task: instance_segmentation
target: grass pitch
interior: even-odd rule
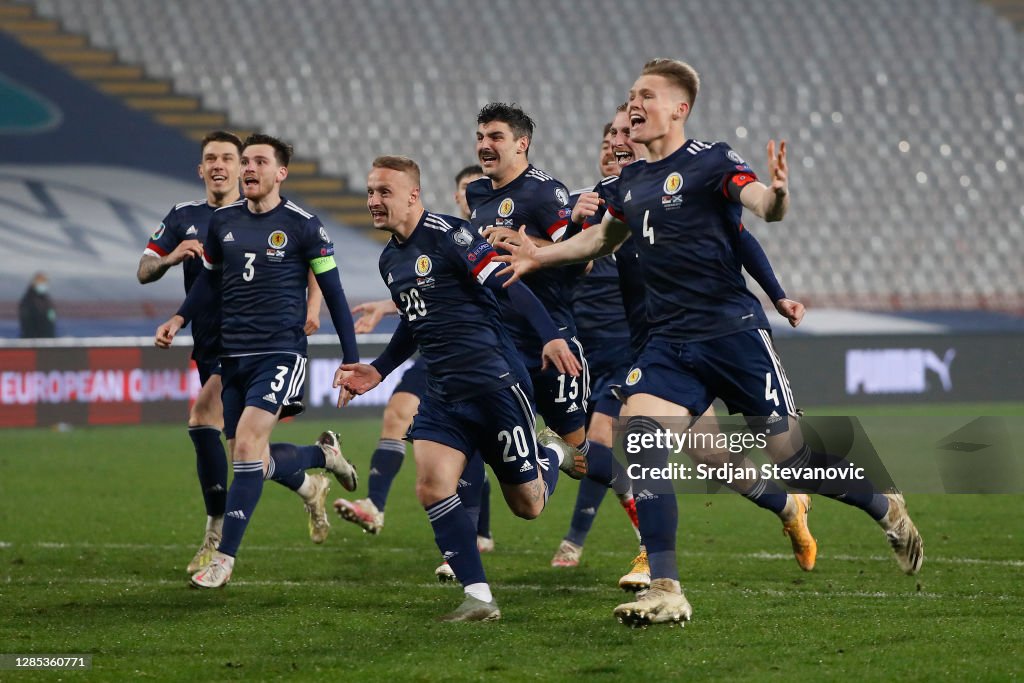
[[[809,524],[821,544],[817,568],[809,574],[798,570],[778,520],[734,495],[684,496],[680,501],[680,542],[684,589],[696,612],[687,628],[630,630],[612,621],[611,609],[626,597],[615,585],[636,551],[636,542],[616,501],[606,499],[577,569],[555,570],[548,563],[568,525],[576,484],[563,477],[548,510],[535,522],[514,519],[499,498],[491,499],[496,551],[483,558],[504,618],[492,624],[437,624],[434,618],[458,605],[462,590],[435,584],[432,573],[439,561],[427,518],[414,499],[411,454],[394,485],[382,534],[374,538],[337,518],[324,546],[309,543],[301,501],[269,481],[240,551],[233,582],[222,591],[189,590],[184,569],[199,542],[205,518],[194,472],[194,455],[183,426],[81,429],[68,433],[20,430],[0,431],[0,653],[93,654],[93,668],[87,672],[0,672],[0,679],[171,680],[225,679],[482,680],[821,679],[1014,679],[1024,668],[1024,632],[1020,631],[1024,587],[1024,542],[1020,528],[1022,496],[908,495],[909,507],[926,541],[926,562],[919,577],[901,575],[879,529],[857,510],[817,496]],[[324,427],[340,428],[346,452],[365,476],[379,426],[375,420],[340,419],[330,424],[301,420],[279,427],[274,439],[310,443]],[[1024,414],[1021,405],[946,408],[947,414]]]

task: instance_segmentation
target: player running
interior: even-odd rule
[[[178,313],[157,329],[156,345],[168,348],[178,330],[198,312],[220,305],[224,427],[235,475],[227,494],[222,536],[210,561],[191,575],[191,585],[201,588],[223,587],[231,578],[239,545],[262,492],[264,478],[293,481],[302,497],[318,496],[316,480],[305,477],[305,469],[323,467],[333,472],[345,489],[354,490],[357,482],[355,470],[341,454],[336,434],[326,431],[314,446],[300,447],[277,443],[272,455],[269,440],[283,408],[300,399],[305,375],[307,343],[305,333],[307,272],[312,269],[328,307],[346,360],[359,360],[353,324],[335,264],[333,244],[319,219],[280,195],[281,185],[287,176],[292,147],[270,136],[253,134],[243,144],[241,161],[244,199],[217,210],[211,219],[203,249],[203,269]]]
[[[405,456],[405,446],[403,441],[427,387],[427,371],[424,359],[419,356],[410,368],[406,369],[388,401],[383,413],[380,438],[371,458],[368,479],[368,494],[366,498],[349,501],[343,498],[336,499],[333,506],[342,518],[357,525],[369,534],[378,534],[383,529],[385,507],[391,486],[400,469]],[[470,515],[477,521],[477,545],[481,552],[489,552],[495,548],[489,525],[489,483],[484,473],[482,459],[471,459],[460,481],[459,496]],[[393,300],[385,299],[361,304],[353,308],[353,313],[362,314],[355,322],[356,334],[372,332],[386,315],[398,314],[398,310]],[[463,219],[468,219],[470,213],[466,204],[465,189],[469,183],[483,176],[479,165],[471,165],[459,171],[455,178],[455,199]],[[447,563],[442,563],[434,573],[441,581],[455,581],[455,576]]]
[[[417,467],[417,495],[431,522],[437,546],[465,588],[465,601],[442,621],[486,621],[500,618],[500,612],[487,582],[476,543],[476,531],[456,492],[459,476],[477,449],[494,471],[511,511],[527,520],[538,516],[556,485],[558,471],[550,461],[577,479],[586,473],[586,459],[547,429],[536,438],[530,382],[499,319],[498,294],[533,326],[542,344],[542,366],[552,365],[567,376],[578,377],[581,366],[539,301],[522,282],[504,290],[502,278],[496,276],[495,250],[460,219],[427,212],[420,201],[420,172],[417,163],[405,157],[385,156],[376,158],[367,180],[368,206],[375,228],[393,233],[380,258],[380,273],[403,317],[386,350],[371,364],[342,364],[335,377],[335,386],[342,386],[342,401],[373,388],[418,348],[428,367],[428,387],[410,431]]]
[[[610,392],[610,384],[622,381],[633,357],[630,351],[630,334],[622,301],[615,258],[613,254],[594,261],[584,276],[575,282],[571,295],[573,316],[580,341],[587,352],[590,380],[586,430],[588,441],[611,448],[613,441],[612,425],[620,403]],[[586,478],[580,481],[569,529],[561,541],[551,561],[553,567],[567,568],[579,565],[587,537],[608,489],[605,485]],[[603,177],[617,175],[619,168],[612,144],[612,123],[607,123],[604,128],[599,154],[599,169]],[[643,547],[635,559],[629,572],[620,579],[620,586],[632,590],[642,590],[650,584]],[[639,540],[635,504],[628,477],[616,482],[616,497],[626,513]],[[574,205],[580,193],[575,191],[570,199],[570,206]]]
[[[475,229],[493,242],[516,233],[517,226],[525,226],[523,234],[531,239],[557,242],[563,236],[571,214],[568,189],[560,182],[528,162],[528,156],[534,130],[534,122],[520,107],[503,103],[490,103],[481,109],[477,117],[476,152],[486,178],[470,183],[466,190],[466,199],[471,212],[470,221]],[[549,313],[562,337],[573,351],[584,370],[579,378],[540,365],[541,340],[519,313],[507,307],[502,308],[502,320],[531,378],[537,409],[547,425],[568,443],[588,455],[588,477],[606,486],[628,486],[628,478],[608,447],[586,441],[585,428],[590,377],[582,346],[577,339],[571,308],[571,287],[582,271],[578,266],[533,273],[523,280]]]
[[[610,253],[632,232],[644,271],[651,336],[623,386],[628,439],[637,444],[652,443],[650,437],[662,429],[657,416],[681,419],[702,414],[716,394],[733,411],[745,414],[753,427],[768,434],[768,456],[796,476],[785,483],[800,490],[815,491],[862,509],[883,528],[900,567],[908,574],[917,573],[923,561],[923,543],[898,492],[880,492],[868,479],[825,483],[808,475],[816,468],[850,465],[838,457],[814,450],[803,441],[791,391],[770,338],[770,327],[756,299],[745,287],[735,252],[743,207],[769,222],[784,218],[789,202],[785,143],[768,143],[769,186],[760,182],[745,161],[725,144],[687,140],[683,128],[699,88],[699,78],[691,66],[675,60],[659,59],[647,63],[629,94],[631,139],[646,146],[649,159],[626,166],[618,179],[603,181],[601,195],[584,198],[595,209],[604,200],[613,218],[565,242],[540,249],[526,241],[508,248],[512,280],[542,267],[575,262]],[[651,560],[652,588],[638,600],[617,606],[614,613],[621,622],[633,625],[687,621],[693,611],[680,590],[675,552],[678,501],[670,489],[638,500],[640,527]],[[630,461],[654,467],[668,463],[668,449],[642,446]]]
[[[173,266],[181,263],[186,295],[202,270],[202,244],[206,237],[210,219],[216,210],[239,200],[240,155],[243,143],[234,134],[224,131],[212,131],[201,140],[201,160],[197,170],[206,190],[206,199],[180,203],[166,215],[157,231],[152,235],[138,264],[137,277],[141,285],[157,281]],[[207,514],[207,521],[202,543],[187,567],[187,573],[192,574],[209,561],[221,538],[228,480],[227,458],[220,438],[223,422],[221,370],[218,358],[220,351],[220,321],[219,308],[200,312],[191,323],[193,342],[192,356],[200,378],[201,389],[189,412],[188,431],[195,448],[197,472]],[[322,543],[329,528],[324,503],[328,489],[326,477],[313,474],[312,493],[304,502],[309,517],[310,537],[316,543]],[[305,331],[309,335],[319,327],[319,311],[322,298],[314,277],[310,274]],[[299,413],[303,405],[297,401],[282,412],[282,418]]]

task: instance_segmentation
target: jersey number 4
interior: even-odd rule
[[[400,292],[400,298],[404,307],[404,312],[408,321],[412,321],[418,318],[426,317],[427,313],[426,305],[417,289],[413,288],[406,292]]]
[[[642,230],[643,237],[647,239],[653,246],[655,239],[654,226],[649,224],[649,217],[650,211],[649,209],[645,211],[643,219]]]

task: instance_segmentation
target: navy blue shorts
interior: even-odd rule
[[[796,407],[791,390],[780,360],[774,349],[769,331],[757,329],[744,331],[708,340],[693,342],[676,342],[657,337],[651,338],[627,376],[621,389],[624,395],[650,394],[687,408],[695,416],[703,415],[715,397],[722,398],[730,413],[740,413],[748,417],[797,416]],[[772,424],[786,425],[785,419]]]
[[[539,474],[537,458],[539,449],[536,440],[534,410],[528,389],[518,384],[462,401],[450,402],[429,394],[423,397],[408,436],[411,441],[423,440],[443,444],[463,453],[468,461],[478,449],[501,483],[515,485],[535,480]],[[557,462],[549,465],[557,467]]]
[[[422,357],[418,357],[410,367],[406,369],[401,378],[393,393],[403,392],[411,394],[421,399],[425,396],[427,391],[428,373],[426,363]]]
[[[567,434],[585,426],[590,394],[590,376],[588,363],[580,343],[574,337],[566,341],[583,368],[579,377],[560,374],[554,366],[549,366],[547,370],[542,371],[529,365],[534,389],[533,395],[538,413],[544,418],[545,424],[559,434]]]
[[[307,358],[294,353],[273,353],[247,356],[222,358],[222,399],[224,414],[224,436],[229,439],[234,438],[237,425],[245,406],[253,406],[274,414],[278,413],[283,405],[287,405],[302,398],[307,364]]]
[[[221,375],[221,364],[219,359],[205,359],[203,360],[195,360],[197,370],[200,378],[201,386],[204,386],[212,375]]]
[[[589,405],[591,414],[600,413],[613,417],[618,417],[622,402],[611,392],[611,385],[621,385],[631,367],[633,357],[629,337],[587,340],[585,346],[590,375],[590,392]]]

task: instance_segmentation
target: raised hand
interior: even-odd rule
[[[510,253],[497,256],[493,260],[509,264],[496,274],[500,276],[507,275],[508,277],[503,286],[508,287],[523,276],[539,269],[540,265],[536,255],[539,249],[527,236],[525,225],[520,228],[521,244],[505,243],[504,247]]]
[[[560,374],[567,374],[575,377],[579,376],[581,369],[581,365],[569,348],[568,345],[564,339],[553,339],[545,344],[542,350],[542,370],[546,369],[553,364]]]
[[[597,192],[590,191],[580,194],[573,209],[571,217],[572,222],[578,225],[582,224],[586,219],[595,215],[600,207],[604,202]]]

